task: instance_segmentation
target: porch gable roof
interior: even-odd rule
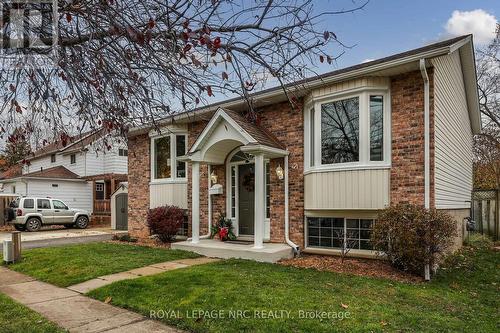
[[[211,136],[223,121],[227,133],[237,133],[239,138],[234,136],[227,139],[233,139],[236,141],[241,141],[241,145],[245,145],[259,147],[263,146],[278,150],[286,150],[285,146],[279,142],[280,141],[264,128],[248,121],[243,115],[236,111],[219,108],[193,144],[190,148],[187,155],[190,156],[199,151],[200,151],[209,140]],[[230,130],[227,126],[231,126]]]

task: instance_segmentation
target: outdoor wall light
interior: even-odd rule
[[[213,184],[217,184],[218,178],[214,171],[212,171],[211,175],[210,175],[212,183]]]
[[[276,174],[279,180],[283,180],[284,176],[284,172],[283,168],[279,165],[278,166],[276,169]]]

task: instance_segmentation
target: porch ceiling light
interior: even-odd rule
[[[283,180],[284,176],[284,171],[282,167],[280,166],[282,165],[278,165],[278,167],[276,169],[276,174],[279,180]]]
[[[217,184],[218,178],[214,171],[213,170],[210,176],[212,184]]]

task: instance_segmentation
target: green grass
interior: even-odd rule
[[[0,293],[0,333],[26,333],[24,332],[37,333],[66,332],[37,313],[22,305],[14,301],[10,298]]]
[[[111,274],[145,266],[156,263],[185,258],[195,258],[199,255],[189,252],[124,244],[110,243],[89,243],[69,246],[25,250],[22,254],[23,260],[17,264],[8,265],[10,269],[29,275],[43,281],[62,287],[69,286],[101,276]]]
[[[387,280],[333,273],[239,260],[229,260],[167,272],[162,274],[138,279],[118,282],[90,292],[89,296],[102,300],[110,296],[114,305],[134,310],[148,316],[151,310],[163,310],[170,314],[162,319],[165,323],[196,332],[367,332],[371,331],[438,332],[499,332],[500,253],[483,248],[465,250],[448,261],[445,268],[430,283],[412,284],[399,283]],[[223,315],[227,317],[230,309],[250,311],[250,319],[209,318],[192,314],[193,310],[224,310]],[[316,310],[335,313],[349,311],[349,318],[341,319],[299,319],[299,310]],[[253,314],[253,310],[291,310],[289,319],[256,319]],[[170,310],[179,311],[172,316]]]

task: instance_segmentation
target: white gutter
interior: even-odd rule
[[[426,209],[430,209],[430,96],[429,79],[426,67],[426,59],[422,58],[420,61],[420,69],[424,83],[424,205]]]
[[[292,242],[289,237],[289,170],[288,155],[285,155],[284,160],[284,166],[285,166],[284,170],[285,192],[285,240],[287,244],[293,248],[294,252],[296,255],[300,254],[300,250],[299,246]]]

